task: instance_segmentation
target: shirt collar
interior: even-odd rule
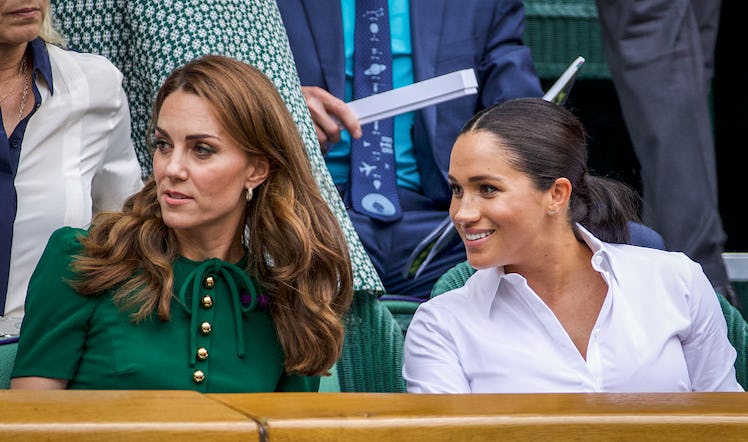
[[[33,66],[32,75],[40,74],[45,81],[51,94],[53,94],[53,80],[50,60],[46,45],[46,44],[39,36],[30,43],[29,48],[31,53]]]
[[[578,232],[593,253],[591,260],[592,265],[595,270],[599,272],[608,272],[612,278],[616,280],[616,283],[620,283],[616,275],[615,268],[612,261],[612,251],[613,245],[602,241],[595,236],[580,224],[577,223]]]
[[[593,253],[591,258],[591,262],[593,269],[601,273],[608,272],[612,279],[619,283],[611,258],[611,245],[600,240],[580,224],[577,225],[579,236],[583,239]],[[496,291],[489,298],[491,303],[485,311],[490,313],[493,302],[500,294],[506,290],[501,288],[504,284],[508,285],[527,284],[526,280],[520,274],[506,274],[503,267],[499,267],[490,272],[495,281],[490,286],[496,287]]]

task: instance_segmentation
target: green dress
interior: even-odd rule
[[[284,354],[277,337],[272,319],[265,309],[266,296],[255,289],[256,285],[242,269],[246,262],[246,258],[235,265],[218,259],[196,262],[180,257],[174,264],[174,297],[171,304],[171,320],[164,322],[155,317],[136,323],[113,302],[111,291],[84,298],[66,283],[76,277],[69,268],[74,256],[82,251],[78,237],[87,234],[85,230],[64,227],[53,234],[31,279],[26,302],[26,313],[21,330],[13,377],[36,376],[68,380],[70,389],[167,389],[194,390],[207,393],[236,392],[318,391],[319,378],[289,375],[284,370]]]
[[[146,132],[153,100],[159,87],[174,68],[204,54],[222,54],[255,66],[274,83],[295,121],[306,147],[311,167],[321,193],[340,223],[348,244],[353,270],[354,287],[356,291],[383,294],[384,288],[348,216],[323,159],[311,117],[305,103],[282,19],[275,0],[110,0],[106,1],[50,0],[57,26],[73,49],[105,55],[124,75],[123,86],[128,96],[131,113],[133,142],[145,177],[151,174],[151,157],[146,146]]]

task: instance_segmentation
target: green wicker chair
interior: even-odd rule
[[[728,338],[730,342],[737,351],[737,357],[735,363],[736,376],[738,381],[744,389],[748,389],[748,344],[746,341],[748,334],[748,325],[739,310],[730,304],[724,296],[718,293],[717,295],[727,324]],[[467,280],[476,271],[466,261],[456,265],[439,278],[432,289],[431,296],[432,298],[446,292],[463,286]]]
[[[464,261],[454,266],[440,277],[435,284],[432,289],[430,297],[432,298],[446,292],[463,286],[467,280],[476,270],[469,265],[468,261]]]
[[[17,338],[5,339],[0,339],[0,389],[8,389],[10,385],[10,377],[14,364],[17,347]]]
[[[726,320],[729,340],[733,346],[737,351],[737,357],[735,363],[736,375],[738,382],[742,385],[744,389],[748,390],[748,342],[745,341],[748,334],[748,325],[740,312],[737,308],[730,304],[726,298],[720,294],[718,294],[721,307]]]
[[[385,295],[380,298],[380,302],[389,310],[393,317],[400,327],[404,336],[407,331],[408,327],[416,310],[420,306],[424,299],[406,296],[390,295]]]
[[[351,307],[345,318],[345,339],[341,357],[337,364],[336,369],[341,392],[405,392],[405,384],[401,374],[403,361],[403,334],[400,327],[390,312],[376,297],[364,292],[357,292]]]
[[[578,79],[610,79],[610,73],[603,52],[598,15],[595,0],[525,0],[525,27],[524,38],[526,45],[530,48],[538,76],[545,80],[555,80],[561,74],[571,61],[580,55],[586,58],[585,67],[579,72]]]

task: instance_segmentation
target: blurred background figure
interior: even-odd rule
[[[641,169],[644,222],[662,235],[669,250],[682,251],[701,264],[714,287],[734,303],[736,299],[721,255],[724,250],[725,237],[718,208],[716,160],[709,102],[720,7],[720,0],[658,0],[643,2],[636,1],[597,0],[604,48],[623,114]]]

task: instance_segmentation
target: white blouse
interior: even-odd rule
[[[590,337],[585,361],[553,313],[519,274],[504,274],[502,269],[478,270],[462,287],[439,296],[419,306],[406,335],[403,375],[409,392],[424,393],[643,392],[744,391],[736,380],[734,366],[736,352],[728,340],[725,320],[715,293],[699,266],[683,254],[625,245],[603,243],[584,230],[580,229],[593,254],[591,266],[605,278],[609,289]]]
[[[5,312],[6,317],[22,317],[28,281],[52,232],[61,226],[87,227],[97,211],[121,209],[123,201],[142,186],[140,169],[130,137],[130,121],[128,104],[122,85],[122,74],[102,56],[63,50],[53,45],[47,45],[52,70],[53,94],[40,76],[36,79],[41,98],[41,104],[29,121],[23,140],[15,184],[18,202],[12,243],[9,280]]]

